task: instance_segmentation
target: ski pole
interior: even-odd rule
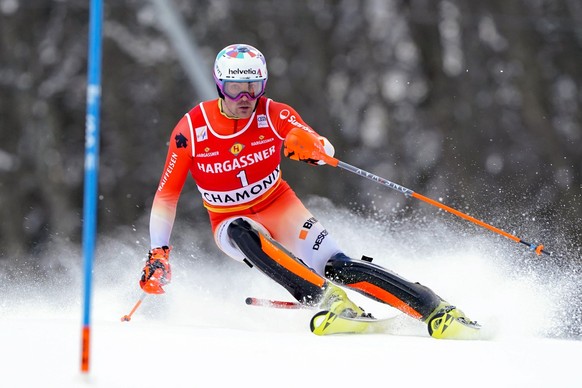
[[[366,171],[360,168],[356,167],[325,154],[319,153],[319,159],[334,167],[338,167],[376,182],[399,192],[407,196],[415,198],[437,207],[478,225],[512,240],[527,246],[538,255],[544,254],[551,255],[551,253],[544,250],[544,246],[531,243],[525,241],[520,238],[484,222],[441,203],[417,193],[412,190]]]
[[[139,307],[147,295],[147,293],[143,292],[138,300],[132,309],[129,314],[123,316],[121,319],[122,322],[128,322],[130,321],[132,316]]]

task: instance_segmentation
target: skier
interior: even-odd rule
[[[179,197],[189,172],[193,177],[209,215],[211,227],[217,246],[227,255],[261,271],[286,289],[301,303],[319,307],[339,316],[366,317],[366,313],[348,298],[341,286],[345,286],[371,298],[394,307],[411,316],[428,324],[430,334],[437,338],[447,338],[441,323],[447,319],[464,319],[464,314],[425,286],[407,281],[398,275],[372,263],[370,258],[354,259],[347,256],[324,227],[302,203],[281,175],[280,164],[282,147],[285,156],[314,165],[325,164],[316,157],[322,153],[333,156],[334,148],[327,139],[314,131],[290,105],[274,101],[264,96],[268,75],[265,57],[258,49],[246,44],[232,44],[220,51],[215,60],[213,72],[219,98],[203,102],[193,108],[178,122],[171,135],[165,166],[153,202],[150,218],[151,248],[139,283],[144,292],[160,295],[171,279],[170,254],[170,238]]]

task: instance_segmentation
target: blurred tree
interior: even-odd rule
[[[190,32],[195,37],[205,62],[190,64],[207,68],[209,77],[214,56],[223,47],[236,41],[256,45],[267,56],[270,73],[268,96],[292,104],[313,127],[332,140],[340,158],[509,229],[548,232],[556,225],[579,240],[582,156],[581,139],[582,35],[582,5],[576,0],[529,0],[474,2],[455,0],[320,0],[308,1],[172,0]],[[39,244],[58,238],[79,242],[81,223],[88,3],[80,0],[32,2],[0,0],[0,259],[31,254]],[[105,2],[99,220],[101,233],[113,233],[118,225],[145,225],[154,190],[162,170],[169,133],[181,116],[200,100],[160,23],[153,5],[145,0]],[[418,206],[394,193],[330,168],[306,168],[284,161],[285,176],[301,195],[314,194],[324,196],[343,206],[364,205],[373,212],[388,211],[405,202],[408,209]],[[188,185],[180,205],[193,222],[207,222],[193,183]]]

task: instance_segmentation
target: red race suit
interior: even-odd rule
[[[288,132],[294,128],[301,128],[315,133],[290,106],[261,96],[251,117],[247,119],[232,119],[222,113],[219,99],[204,102],[191,109],[178,123],[172,133],[165,165],[152,206],[150,221],[151,248],[168,245],[175,218],[177,204],[188,173],[193,177],[209,215],[211,225],[217,245],[228,255],[242,261],[243,256],[229,241],[225,231],[229,222],[239,217],[244,217],[253,221],[255,225],[268,233],[321,275],[326,261],[340,250],[324,228],[303,205],[282,177],[280,165],[283,142]]]

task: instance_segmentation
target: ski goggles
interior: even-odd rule
[[[234,101],[239,101],[244,95],[250,100],[254,100],[260,97],[264,92],[265,88],[266,80],[259,80],[257,81],[223,81],[221,87],[222,93],[230,99]]]

